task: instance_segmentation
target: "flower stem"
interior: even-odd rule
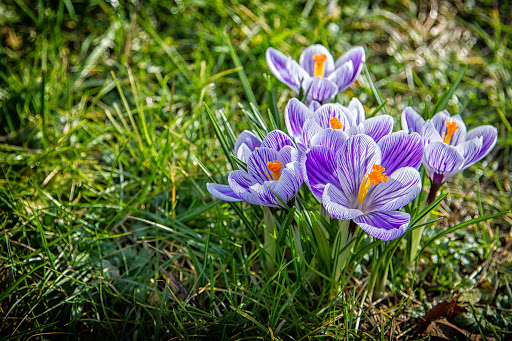
[[[407,265],[410,266],[415,263],[414,262],[416,258],[419,246],[423,232],[424,228],[423,226],[418,228],[411,232],[411,242],[409,252],[409,261]],[[439,183],[432,181],[430,189],[429,194],[425,203],[425,207],[431,204],[436,198],[438,192],[443,183]],[[425,223],[430,216],[426,215],[421,222],[421,224]]]
[[[356,224],[350,220],[338,220],[339,228],[333,247],[331,256],[333,260],[332,282],[331,291],[331,296],[335,297],[342,291],[341,275],[346,266],[352,251],[352,245],[349,245],[355,236],[355,230]]]

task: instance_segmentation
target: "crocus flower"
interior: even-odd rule
[[[292,199],[298,192],[303,182],[299,163],[300,153],[294,146],[292,141],[283,131],[275,130],[268,134],[259,147],[253,150],[247,158],[247,171],[241,169],[233,171],[229,174],[228,181],[229,185],[223,185],[209,182],[206,187],[210,194],[221,200],[232,202],[245,201],[252,204],[273,207],[283,207],[281,200],[285,203]]]
[[[460,115],[451,116],[446,110],[441,111],[434,115],[431,120],[425,121],[412,107],[408,107],[402,112],[401,123],[404,130],[410,130],[420,133],[425,143],[425,154],[423,158],[423,164],[427,173],[432,180],[432,184],[439,188],[441,184],[453,177],[456,174],[462,171],[480,160],[492,150],[497,141],[497,129],[490,125],[481,126],[471,130],[468,132],[465,124]]]
[[[352,136],[343,141],[331,129],[320,132],[322,144],[311,148],[301,156],[301,167],[305,182],[315,196],[323,205],[326,211],[334,218],[344,220],[352,220],[371,236],[383,240],[390,240],[401,236],[410,224],[410,214],[396,211],[413,200],[421,190],[421,179],[418,171],[423,153],[423,144],[420,136],[415,133],[409,134],[403,131],[390,134],[384,137],[377,143],[369,136],[362,134]]]
[[[268,48],[266,52],[266,58],[267,64],[272,73],[282,82],[287,85],[298,94],[301,88],[308,94],[308,101],[317,101],[321,102],[331,100],[337,93],[345,90],[355,81],[361,72],[363,64],[365,61],[365,53],[363,47],[355,47],[349,50],[338,59],[335,64],[333,56],[323,45],[311,45],[303,51],[301,55],[298,63],[290,57],[273,48]]]
[[[313,137],[318,133],[327,129],[345,133],[349,136],[363,133],[372,137],[377,143],[383,137],[392,132],[394,120],[390,115],[381,115],[366,120],[364,107],[358,99],[353,98],[347,108],[338,103],[334,104],[324,104],[314,111],[310,110],[307,106],[295,98],[289,100],[285,110],[285,123],[289,134],[295,141],[300,150],[304,151],[316,143],[313,141]]]

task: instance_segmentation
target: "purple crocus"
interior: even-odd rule
[[[274,130],[262,141],[260,146],[251,151],[246,159],[247,171],[240,169],[231,172],[228,177],[229,186],[213,183],[207,183],[207,189],[210,194],[221,200],[232,202],[245,201],[252,204],[273,207],[281,207],[298,193],[303,181],[299,165],[300,154],[293,144],[292,140],[282,131]],[[245,145],[256,142],[253,136]],[[248,155],[241,153],[242,159]]]
[[[311,45],[302,52],[298,63],[290,57],[273,48],[268,48],[266,52],[266,58],[267,64],[272,73],[282,82],[287,85],[298,94],[301,88],[308,94],[308,101],[317,101],[321,102],[331,100],[336,94],[345,90],[355,81],[361,72],[365,59],[365,53],[363,47],[355,47],[349,50],[344,54],[335,62],[333,57],[324,45]]]
[[[369,136],[362,134],[347,137],[344,142],[333,130],[326,130],[320,133],[322,144],[311,148],[301,156],[301,167],[305,182],[315,196],[323,205],[326,211],[334,218],[344,220],[352,220],[371,236],[383,240],[390,240],[401,236],[409,226],[410,214],[396,211],[410,202],[418,195],[422,188],[420,175],[417,169],[421,164],[423,149],[421,137],[415,133],[409,134],[403,131],[386,135],[377,143]]]
[[[490,125],[481,126],[471,130],[468,132],[465,124],[460,115],[451,116],[446,110],[441,111],[434,115],[431,120],[425,121],[412,107],[407,107],[402,113],[401,122],[403,130],[410,130],[420,133],[425,143],[425,153],[423,159],[423,164],[427,173],[432,180],[432,185],[438,189],[442,184],[457,174],[480,160],[492,150],[497,141],[497,129]]]
[[[363,133],[370,136],[377,142],[392,131],[394,121],[392,117],[388,115],[381,115],[366,120],[364,107],[358,99],[353,98],[347,108],[338,103],[334,104],[331,103],[322,105],[313,111],[297,99],[292,97],[289,101],[285,109],[285,123],[289,134],[295,141],[300,151],[304,151],[317,143],[313,139],[315,135],[324,130],[336,130],[338,134],[343,133],[349,136]]]

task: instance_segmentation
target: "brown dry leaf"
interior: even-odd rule
[[[430,340],[435,341],[462,340],[481,341],[479,340],[497,341],[497,339],[493,337],[486,337],[485,339],[479,334],[472,334],[468,331],[462,329],[451,323],[444,316],[442,318],[431,323],[426,329],[422,335],[430,335]]]
[[[425,316],[418,319],[417,332],[421,334],[427,330],[431,323],[437,320],[445,317],[449,319],[461,312],[465,312],[465,309],[457,304],[457,299],[459,295],[459,291],[455,291],[450,301],[445,300],[445,301],[439,303],[427,312]]]

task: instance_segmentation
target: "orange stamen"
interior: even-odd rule
[[[343,127],[342,123],[335,117],[332,117],[329,122],[333,129],[342,129]]]
[[[361,203],[363,202],[371,186],[372,185],[376,185],[382,182],[387,182],[388,178],[384,172],[385,168],[379,165],[374,164],[371,172],[364,175],[363,180],[360,186],[358,194],[358,202]]]
[[[272,161],[267,163],[267,167],[271,173],[270,175],[268,172],[266,173],[269,180],[270,181],[279,179],[281,174],[281,169],[282,165],[281,162],[277,161]]]
[[[447,144],[449,145],[452,137],[455,131],[459,128],[455,122],[446,122],[447,129],[447,133],[445,134],[443,134],[443,141]]]
[[[323,78],[324,76],[324,64],[327,58],[328,57],[324,54],[314,54],[313,57],[315,61],[314,70],[314,77],[319,76]]]

